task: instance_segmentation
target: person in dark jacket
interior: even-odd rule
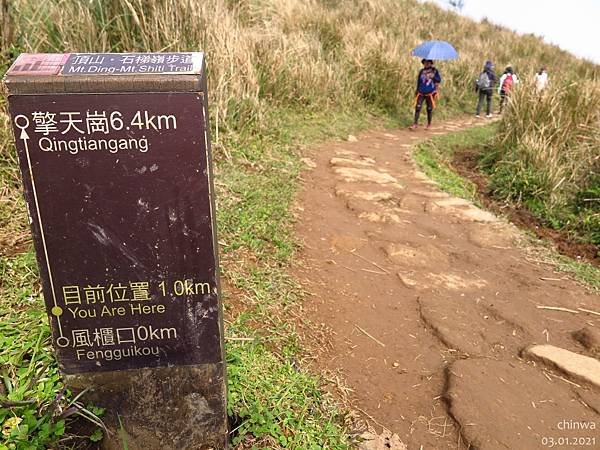
[[[423,59],[422,63],[424,67],[419,72],[417,80],[415,103],[415,109],[414,122],[410,129],[413,130],[418,127],[419,118],[423,103],[426,102],[427,120],[427,128],[430,128],[432,119],[432,113],[435,106],[435,99],[437,95],[438,86],[441,81],[441,77],[439,72],[434,66],[433,60]]]
[[[478,104],[476,110],[476,117],[479,118],[484,99],[486,100],[486,118],[492,118],[491,109],[491,103],[493,91],[497,80],[496,74],[495,74],[493,69],[494,67],[492,61],[487,60],[483,69],[476,82],[476,90],[479,94]]]

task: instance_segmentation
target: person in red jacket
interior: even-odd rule
[[[432,119],[432,113],[435,106],[435,100],[438,90],[438,86],[441,82],[441,77],[439,72],[434,66],[433,60],[423,59],[422,63],[424,67],[419,72],[417,80],[415,103],[415,109],[414,122],[410,129],[415,130],[418,126],[419,118],[423,103],[426,102],[427,118],[427,128],[430,128]]]
[[[512,66],[507,66],[502,76],[500,77],[498,85],[498,90],[500,97],[500,102],[499,113],[502,113],[503,107],[506,101],[506,97],[510,94],[515,85],[519,82],[517,75],[513,71]]]

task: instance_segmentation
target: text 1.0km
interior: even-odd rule
[[[207,282],[196,282],[190,279],[184,280],[176,280],[171,283],[165,281],[159,282],[159,288],[164,296],[171,295],[182,296],[205,295],[211,293],[211,285]]]

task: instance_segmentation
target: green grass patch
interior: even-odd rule
[[[588,286],[593,288],[598,291],[600,291],[600,269],[597,268],[589,264],[580,262],[566,256],[557,253],[551,250],[551,257],[558,270],[569,274],[579,281]]]
[[[475,127],[459,132],[436,137],[418,145],[413,154],[413,158],[426,175],[439,184],[440,188],[453,195],[470,200],[477,203],[477,187],[470,181],[457,174],[450,166],[456,151],[463,149],[475,148],[486,144],[493,137],[496,130],[495,123],[485,126]]]
[[[268,118],[269,124],[258,136],[237,135],[228,137],[226,144],[228,158],[221,158],[218,165],[218,222],[223,251],[224,278],[235,290],[244,293],[243,311],[236,313],[227,327],[227,336],[235,340],[227,343],[229,390],[229,413],[237,422],[233,444],[266,448],[348,448],[347,434],[338,411],[329,401],[325,401],[319,387],[319,380],[297,365],[302,359],[299,338],[287,312],[296,307],[303,294],[301,288],[287,272],[296,244],[293,234],[293,218],[291,207],[298,185],[298,177],[302,168],[300,151],[302,147],[326,139],[342,137],[373,124],[366,111],[342,113],[281,110]],[[256,338],[253,342],[235,341],[239,336]],[[223,301],[227,309],[229,296]]]
[[[39,288],[37,269],[33,250],[15,256],[0,258],[0,356],[0,423],[2,427],[0,438],[0,450],[29,450],[45,448],[51,445],[68,447],[72,443],[72,437],[65,435],[67,427],[79,418],[88,418],[90,433],[87,438],[91,441],[101,439],[102,430],[96,426],[99,422],[98,417],[103,411],[90,405],[85,405],[64,386],[51,347],[50,330]],[[86,440],[84,435],[80,440]]]
[[[263,448],[296,448],[311,449],[334,448],[348,448],[348,443],[340,425],[344,419],[335,415],[335,408],[322,393],[317,379],[298,369],[292,356],[295,352],[287,350],[287,361],[267,349],[262,343],[233,343],[227,345],[227,357],[229,384],[228,401],[230,415],[235,417],[239,424],[234,430],[233,445],[243,443],[259,445]]]
[[[419,146],[416,150],[413,156],[415,160],[426,175],[433,180],[438,183],[441,189],[453,195],[475,201],[477,188],[472,183],[453,172],[446,164],[436,157],[435,150],[431,143],[426,143]]]

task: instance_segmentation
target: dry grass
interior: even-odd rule
[[[488,23],[476,23],[431,5],[422,5],[413,0],[369,0],[365,1],[307,0],[117,0],[13,0],[11,15],[17,48],[29,51],[148,51],[203,50],[208,54],[210,73],[210,89],[214,113],[219,115],[219,123],[228,128],[237,128],[256,118],[276,104],[309,106],[346,105],[365,102],[393,113],[410,109],[415,75],[419,65],[418,59],[410,56],[410,50],[424,39],[445,39],[455,44],[461,55],[460,61],[440,64],[444,80],[442,93],[444,102],[454,107],[472,102],[471,84],[483,61],[491,57],[500,64],[511,63],[518,71],[529,74],[540,63],[546,64],[555,72],[581,73],[588,70],[586,64],[532,36],[517,37],[514,33]]]
[[[571,79],[558,79],[540,94],[531,83],[520,87],[514,93],[503,118],[492,158],[492,189],[498,195],[524,204],[556,228],[566,228],[582,236],[587,240],[600,245],[600,82],[588,78],[575,81]]]
[[[9,116],[0,102],[0,151],[0,195],[0,257],[7,252],[11,253],[21,248],[23,244],[31,240],[26,215],[26,207],[20,189],[20,178],[18,172],[17,158],[15,153],[10,151],[12,136],[9,131]]]
[[[552,203],[557,203],[589,183],[591,178],[600,169],[600,82],[563,82],[559,81],[540,94],[531,85],[523,86],[515,92],[501,125],[499,144],[506,152],[505,158],[514,161],[520,161],[524,168],[534,169],[543,180],[538,187]]]
[[[460,52],[460,60],[438,64],[443,78],[438,116],[450,115],[465,109],[471,110],[474,102],[473,82],[484,60],[492,58],[499,66],[510,63],[523,78],[529,78],[541,62],[549,67],[552,76],[600,78],[598,67],[577,59],[531,35],[521,36],[487,22],[477,23],[430,4],[422,4],[412,0],[25,0],[1,0],[0,21],[4,24],[0,33],[3,43],[0,67],[5,67],[20,51],[41,52],[96,51],[100,52],[201,50],[207,53],[212,123],[218,126],[219,136],[225,145],[216,146],[216,156],[229,158],[228,137],[246,134],[261,134],[273,123],[267,118],[280,109],[311,111],[369,110],[390,115],[401,122],[410,120],[416,71],[421,67],[418,58],[410,57],[410,50],[423,40],[435,38],[451,41]],[[15,190],[18,185],[12,146],[9,139],[5,107],[0,104],[0,157],[2,208],[0,216],[0,240],[7,241],[26,229],[23,207]]]

